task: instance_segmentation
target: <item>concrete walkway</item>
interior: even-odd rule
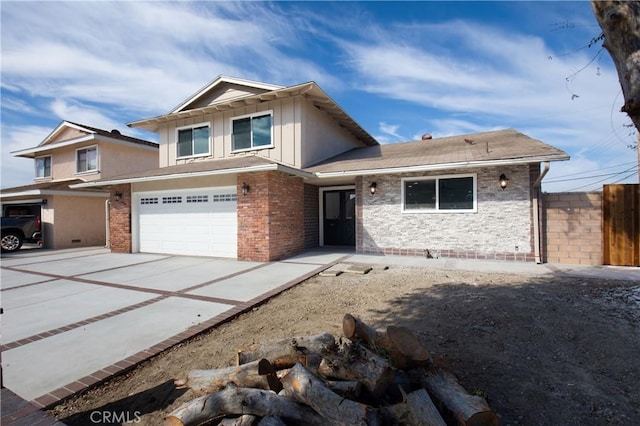
[[[467,259],[456,259],[446,258],[430,259],[423,257],[401,256],[384,256],[355,254],[347,259],[345,263],[357,263],[361,264],[428,268],[428,269],[469,271],[495,273],[506,273],[523,274],[535,276],[554,275],[560,275],[576,277],[610,279],[633,281],[640,282],[640,268],[634,267],[599,266],[556,264],[539,264],[522,262]]]
[[[3,385],[22,398],[39,407],[47,407],[72,394],[130,368],[156,354],[238,314],[346,258],[345,253],[312,252],[281,262],[268,263],[246,262],[213,258],[142,254],[114,254],[103,248],[58,251],[28,250],[3,257],[1,262],[2,296],[2,349]]]

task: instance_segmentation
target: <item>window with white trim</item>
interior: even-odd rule
[[[76,172],[79,173],[93,172],[98,170],[98,150],[97,146],[93,146],[76,150]]]
[[[202,124],[198,125],[180,128],[177,129],[177,158],[205,155],[210,154],[210,129],[209,124]]]
[[[237,117],[232,119],[232,151],[239,151],[273,147],[272,136],[272,111]]]
[[[476,200],[477,196],[476,175],[454,175],[419,178],[402,178],[402,208],[404,212],[475,212],[477,208]]]
[[[36,178],[40,179],[47,178],[51,177],[51,160],[52,162],[51,156],[45,156],[43,157],[39,157],[35,159],[36,174]]]

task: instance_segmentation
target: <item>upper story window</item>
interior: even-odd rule
[[[272,112],[268,111],[234,118],[232,120],[232,151],[239,151],[273,147],[272,136]]]
[[[472,175],[459,175],[422,178],[402,178],[402,207],[404,212],[477,212],[477,195],[476,174]]]
[[[97,146],[88,147],[76,150],[76,173],[80,173],[93,172],[98,170],[98,150]]]
[[[51,178],[51,156],[46,156],[44,157],[39,157],[35,159],[36,174],[36,178],[40,179],[47,178]]]
[[[209,124],[200,124],[196,125],[177,129],[177,158],[206,155],[210,154],[210,145],[209,141],[210,137],[210,129]]]

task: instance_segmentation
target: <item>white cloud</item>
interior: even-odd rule
[[[1,154],[2,158],[1,181],[0,185],[3,188],[23,185],[32,183],[34,177],[33,160],[13,157],[10,152],[12,152],[36,146],[49,135],[52,130],[51,128],[38,126],[9,126],[3,125],[2,132],[2,137]]]

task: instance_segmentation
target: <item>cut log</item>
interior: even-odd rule
[[[232,418],[225,418],[221,420],[218,426],[253,426],[258,419],[258,417],[253,415],[243,415],[238,417]]]
[[[367,390],[375,397],[379,397],[384,393],[388,386],[392,384],[394,379],[394,371],[387,361],[364,347],[355,343],[344,343],[331,359],[327,358],[323,359],[317,371],[319,375],[330,379],[351,380],[360,381]]]
[[[263,418],[258,422],[257,426],[286,426],[286,425],[280,418],[273,416],[267,416]]]
[[[321,426],[326,425],[326,421],[309,407],[300,404],[293,400],[279,396],[272,392],[258,389],[240,388],[230,383],[224,390],[194,399],[183,404],[167,416],[164,421],[165,426],[196,425],[222,416],[250,414],[262,417],[273,416],[305,424]]]
[[[187,388],[191,389],[198,395],[219,391],[231,383],[241,387],[265,389],[271,389],[273,383],[270,384],[269,377],[264,373],[260,374],[260,363],[262,363],[264,369],[264,360],[260,360],[238,366],[235,366],[211,370],[193,370],[188,373],[186,380],[176,380],[175,383],[177,389]],[[273,375],[275,378],[275,370]]]
[[[336,425],[378,425],[377,411],[375,408],[353,401],[344,398],[330,390],[322,381],[308,370],[298,363],[290,371],[288,375],[283,378],[283,386],[287,393],[303,403],[310,406],[331,424]]]
[[[371,347],[377,345],[379,341],[384,340],[384,335],[357,318],[350,314],[346,314],[343,318],[343,332],[346,338],[353,340],[360,339],[367,343]]]
[[[362,386],[360,382],[356,381],[340,381],[324,380],[325,385],[333,391],[342,396],[349,399],[357,399],[360,395],[361,390]]]
[[[454,375],[442,370],[426,371],[423,369],[418,369],[422,371],[420,375],[422,384],[442,412],[446,411],[459,425],[468,426],[497,426],[498,422],[497,417],[490,408],[484,398],[469,394],[458,382]]]
[[[408,424],[414,426],[446,426],[445,422],[436,408],[425,389],[420,389],[405,395],[405,401],[401,403],[386,407],[384,411],[386,415],[392,417],[392,423],[401,424]]]
[[[393,367],[404,369],[428,366],[432,361],[429,351],[422,345],[417,337],[412,331],[405,327],[389,326],[386,331],[386,337],[388,341],[388,348]]]
[[[276,369],[289,368],[297,362],[301,362],[306,363],[304,356],[311,353],[321,354],[324,351],[332,351],[335,345],[335,340],[334,336],[328,333],[324,333],[317,335],[285,339],[257,344],[253,344],[237,351],[237,365],[241,365],[250,362],[264,358],[270,361]]]
[[[429,351],[421,344],[419,340],[412,331],[405,327],[389,326],[384,334],[374,329],[359,319],[350,314],[346,314],[343,319],[343,334],[349,339],[362,341],[375,352],[382,356],[390,359],[391,363],[394,367],[404,369],[428,366],[431,362],[431,357]]]

